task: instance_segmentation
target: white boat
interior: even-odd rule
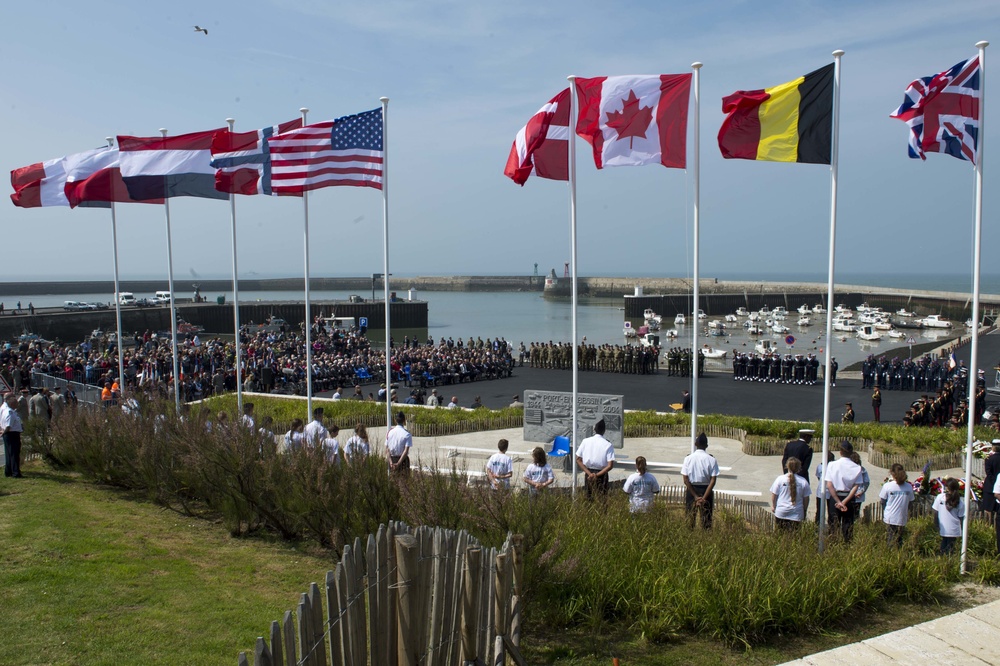
[[[823,306],[822,304],[817,304],[813,306],[812,311],[815,314],[825,314],[827,311]]]
[[[810,314],[812,312],[811,307],[810,309],[808,305],[804,304],[800,306],[797,310],[799,314],[804,315]]]
[[[750,312],[744,307],[740,307],[736,310],[735,315],[739,317],[746,317],[750,315]]]
[[[859,311],[858,321],[863,324],[875,324],[882,317],[870,310],[862,311],[859,308],[858,313]]]
[[[910,317],[915,316],[915,312],[908,311],[904,308],[900,308],[896,313],[896,315],[903,317]]]
[[[702,355],[707,359],[724,359],[727,353],[726,350],[718,349],[713,348],[706,344],[701,350]]]
[[[645,325],[652,331],[658,331],[661,326],[661,319],[658,317],[654,319],[650,318],[645,319]]]
[[[877,341],[881,339],[881,333],[876,330],[872,324],[865,324],[857,328],[857,337],[862,340],[867,341]]]
[[[685,315],[679,312],[675,317],[674,321],[675,325],[686,325],[686,320]]]
[[[772,311],[772,316],[777,318],[778,317],[785,317],[788,313],[786,308],[782,306],[776,306]]]
[[[949,320],[941,318],[941,315],[929,315],[919,321],[927,328],[952,328],[953,324]]]
[[[893,330],[892,324],[888,320],[884,319],[879,319],[873,324],[876,330],[881,331],[889,331]]]
[[[755,346],[755,351],[760,354],[764,355],[765,354],[779,353],[777,345],[774,341],[767,339],[761,339]]]
[[[905,337],[905,334],[903,332],[896,329],[893,329],[888,332],[889,337],[895,339],[900,339]]]
[[[728,334],[724,328],[710,328],[709,331],[709,335],[715,337],[724,337],[728,335]]]
[[[766,304],[763,307],[758,310],[758,314],[763,317],[769,317],[771,313],[771,311]]]
[[[965,327],[970,329],[974,327],[974,326],[973,322],[971,318],[968,318],[965,322]]]
[[[746,331],[748,335],[761,335],[763,332],[761,328],[754,324],[750,324],[752,325],[746,327]]]
[[[708,329],[725,329],[726,325],[722,321],[718,320],[713,320],[708,322]]]
[[[648,308],[644,310],[643,316],[646,321],[654,320],[659,325],[662,321],[662,316],[655,313],[654,309]]]
[[[833,330],[844,332],[854,332],[856,327],[848,318],[838,316],[833,318],[832,325]]]
[[[703,320],[707,319],[707,314],[701,309],[699,309],[697,313],[697,320]],[[695,317],[695,313],[692,313],[692,317]]]
[[[810,326],[812,323],[811,319],[807,316],[801,316],[797,321],[797,326]]]
[[[779,312],[777,309],[771,311],[771,319],[775,321],[780,321],[786,319],[786,313]]]
[[[783,334],[790,332],[789,328],[778,322],[775,322],[771,327],[771,329],[774,333]]]
[[[737,322],[739,317],[735,314],[727,314],[725,317],[725,321],[730,323]]]
[[[636,330],[632,326],[632,324],[629,320],[624,322],[623,332],[624,336],[628,338],[634,338],[637,334]]]
[[[674,329],[669,329],[661,333],[667,338],[674,339],[678,337],[678,332],[676,328],[672,328]]]

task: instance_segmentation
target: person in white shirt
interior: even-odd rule
[[[638,456],[635,461],[636,471],[626,479],[623,490],[629,497],[630,513],[644,513],[649,511],[652,507],[655,495],[661,490],[656,478],[647,471],[647,459],[643,456]]]
[[[860,466],[851,460],[851,455],[854,451],[853,446],[848,440],[843,440],[840,445],[840,458],[828,464],[828,468],[826,473],[827,485],[830,495],[828,502],[828,508],[835,524],[839,523],[845,543],[849,543],[853,536],[853,527],[857,516],[854,498],[860,491],[860,487],[863,482],[863,473]]]
[[[685,500],[685,506],[690,528],[694,529],[697,514],[701,514],[702,528],[711,529],[714,507],[714,487],[720,471],[718,464],[714,457],[707,453],[708,441],[707,436],[703,433],[699,433],[695,443],[695,450],[685,458],[682,464],[681,473],[687,492]]]
[[[347,441],[344,446],[344,453],[345,459],[349,462],[356,459],[362,459],[368,456],[370,452],[370,444],[366,428],[362,423],[358,423],[354,429],[354,433]]]
[[[859,490],[854,499],[855,509],[856,516],[860,515],[866,498],[866,494],[871,484],[870,477],[862,462],[860,455],[855,451],[851,456],[851,460],[861,468],[862,475],[862,479],[859,485]]]
[[[547,457],[543,447],[535,447],[532,452],[532,457],[533,461],[524,471],[523,479],[529,487],[529,491],[531,495],[538,495],[539,491],[550,486],[554,481],[554,474],[552,468],[547,462]]]
[[[823,472],[824,464],[833,462],[835,458],[833,451],[828,451],[826,463],[821,462],[816,466],[815,475],[818,483],[815,497],[816,515],[815,519],[818,524],[820,520],[820,507],[821,501],[825,506],[830,497],[829,492],[823,481]],[[833,516],[827,512],[827,521],[830,526],[833,522]]]
[[[386,438],[386,449],[390,462],[390,471],[402,475],[408,475],[410,468],[409,452],[412,445],[412,435],[405,429],[406,418],[404,412],[399,412],[396,416],[397,425],[388,432]]]
[[[498,453],[492,455],[486,463],[486,472],[493,489],[509,489],[510,485],[510,480],[513,475],[513,462],[510,456],[506,455],[509,445],[508,439],[500,439],[498,443]]]
[[[303,429],[304,425],[301,419],[294,419],[291,424],[290,429],[283,437],[283,452],[290,453],[297,451],[301,449],[304,441]]]
[[[811,493],[810,483],[799,474],[803,464],[797,457],[789,457],[785,462],[787,473],[778,476],[770,487],[772,512],[774,513],[777,529],[785,531],[798,531],[805,518],[808,505],[808,498]]]
[[[332,398],[334,401],[341,400],[343,396],[342,395],[342,387],[338,386],[337,386],[333,395]]]
[[[458,402],[458,397],[454,395],[451,399],[451,400],[447,406],[445,407],[448,409],[456,409],[459,407]]]
[[[887,540],[889,545],[900,549],[903,543],[905,527],[908,521],[909,513],[909,506],[915,497],[912,485],[908,482],[905,470],[901,464],[895,462],[890,469],[891,480],[884,484],[879,493],[879,501],[883,509],[883,521],[887,526]]]
[[[965,516],[966,510],[965,504],[958,479],[950,478],[945,481],[945,490],[936,497],[932,505],[932,511],[936,512],[936,519],[941,537],[940,554],[947,555],[953,552],[955,542],[962,532],[962,522]]]
[[[583,470],[585,475],[587,500],[592,500],[595,493],[607,496],[609,487],[609,481],[608,474],[614,465],[615,457],[613,445],[604,436],[606,429],[606,422],[602,419],[593,424],[594,435],[583,440],[580,444],[576,454],[577,465]]]
[[[328,431],[328,436],[322,440],[321,445],[323,449],[324,455],[327,461],[335,464],[339,464],[340,458],[340,445],[337,437],[339,433],[339,427],[333,423]]]
[[[329,436],[327,428],[323,424],[324,408],[318,407],[313,410],[313,420],[305,426],[303,433],[306,444],[310,446],[318,446],[325,439]]]
[[[5,459],[4,472],[4,477],[23,478],[21,471],[21,434],[23,430],[23,425],[21,417],[17,409],[19,403],[13,393],[8,393],[4,398],[3,406],[0,410],[0,429],[3,438]]]
[[[440,399],[437,393],[436,389],[432,389],[431,393],[426,400],[426,406],[431,407],[438,407],[440,404]]]
[[[254,410],[254,404],[251,402],[246,402],[243,406],[243,414],[241,418],[241,421],[244,426],[252,430],[255,428],[255,421],[253,416]]]

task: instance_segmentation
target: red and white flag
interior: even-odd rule
[[[118,149],[109,148],[91,152],[84,158],[67,165],[65,193],[71,207],[107,207],[107,202],[163,203],[163,199],[152,199],[139,201],[132,199],[121,176],[120,167],[120,154]]]
[[[631,166],[658,164],[672,168],[686,168],[686,146],[687,120],[692,74],[687,74],[651,76],[620,76],[575,79],[580,106],[580,112],[576,129],[577,133],[592,145],[597,169],[607,166]]]
[[[108,152],[111,148],[100,148],[95,150],[65,156],[11,170],[11,181],[14,191],[10,196],[14,205],[22,208],[57,206],[71,206],[66,193],[67,170],[95,155]]]
[[[533,169],[539,177],[556,180],[568,181],[568,149],[570,101],[568,87],[554,97],[535,114],[517,134],[512,146],[505,169],[504,174],[518,184],[523,186]]]

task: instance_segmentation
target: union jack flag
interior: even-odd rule
[[[911,128],[908,151],[911,158],[926,159],[926,152],[945,153],[957,158],[975,163],[977,158],[981,95],[980,90],[981,71],[978,56],[957,64],[945,72],[913,81],[906,90],[904,103],[889,116],[902,120]]]
[[[300,119],[254,131],[239,133],[220,131],[213,137],[211,166],[217,169],[215,186],[218,191],[248,195],[264,194],[272,196],[271,177],[271,158],[269,148],[270,139],[277,134],[301,128],[303,123]]]

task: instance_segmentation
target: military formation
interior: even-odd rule
[[[882,390],[925,391],[936,391],[943,388],[947,382],[965,370],[964,364],[951,367],[948,359],[935,359],[927,355],[917,359],[902,359],[895,357],[890,360],[883,355],[877,358],[870,354],[862,363],[862,376],[863,388],[872,388],[877,387]]]
[[[733,375],[735,381],[750,381],[805,385],[817,384],[820,362],[814,354],[774,354],[742,353],[736,352],[733,361]],[[831,376],[835,383],[835,373]]]
[[[591,371],[636,374],[652,374],[658,372],[660,349],[656,346],[620,345],[605,344],[599,346],[583,343],[578,348],[579,369],[583,371]],[[529,364],[532,368],[571,369],[573,348],[569,342],[531,342],[528,352]]]
[[[686,377],[691,376],[692,354],[692,350],[688,348],[673,347],[666,354],[667,365],[668,369],[668,376],[677,376]],[[704,369],[705,357],[700,351],[697,355],[699,377],[704,376]]]

